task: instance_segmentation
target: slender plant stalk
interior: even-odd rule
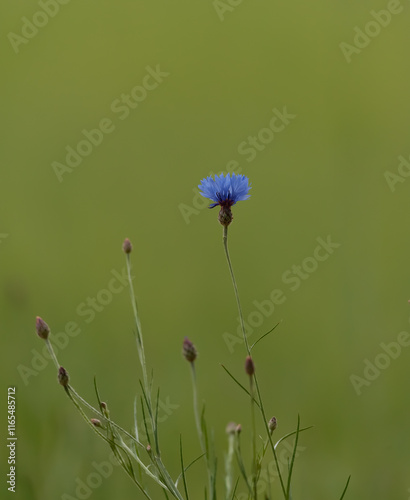
[[[155,475],[151,471],[142,461],[138,453],[127,446],[118,431],[121,431],[137,445],[145,449],[138,439],[122,428],[91,405],[79,395],[71,385],[64,386],[64,388],[67,395],[89,426],[110,445],[121,466],[137,486],[146,498],[152,499],[147,493],[142,485],[135,476],[130,459],[130,456],[134,458],[143,471],[162,487],[164,491],[168,490],[173,496],[179,500],[184,500],[164,466],[159,456],[155,456],[154,463],[160,475],[163,480],[163,482]],[[104,436],[91,422],[80,405],[80,403],[106,422],[112,434],[111,439]],[[47,347],[58,370],[60,366],[52,345],[47,337],[45,340]],[[128,467],[121,455],[120,450],[125,454],[129,462]],[[97,397],[100,403],[99,395],[97,390]],[[151,414],[151,419],[154,424],[154,419]],[[152,408],[150,407],[150,413],[152,413]]]
[[[151,405],[151,393],[150,386],[148,381],[148,377],[146,363],[144,346],[142,332],[141,324],[137,308],[137,304],[133,285],[131,273],[131,269],[130,254],[126,254],[126,259],[131,301],[136,324],[137,334],[137,343],[139,356],[143,374],[144,385],[147,397]]]
[[[51,356],[57,369],[59,369],[60,366],[59,363],[49,339],[47,339],[49,338],[45,339],[46,345]]]
[[[245,329],[242,310],[237,286],[235,277],[232,266],[228,248],[228,227],[223,225],[223,243],[226,257],[231,276],[232,281],[236,299],[238,309],[240,318],[241,327],[243,335],[244,341],[248,355],[250,355],[250,350],[246,334]]]
[[[152,431],[155,443],[156,452],[159,458],[160,456],[160,452],[158,440],[157,421],[156,416],[157,412],[154,412],[152,401],[152,380],[150,384],[149,377],[148,377],[144,346],[141,323],[138,312],[136,299],[131,274],[131,265],[130,254],[127,252],[126,257],[127,269],[131,300],[136,326],[137,348],[143,375],[143,386],[142,388],[150,419]],[[157,402],[157,410],[158,408],[158,400]]]
[[[195,364],[196,363],[192,362],[190,363],[191,367],[192,382],[193,390],[193,406],[196,426],[202,452],[204,453],[206,452],[204,440],[201,425],[201,421],[198,409],[198,405],[197,388],[196,375]]]
[[[191,361],[191,370],[193,390],[193,402],[194,414],[197,431],[202,453],[204,454],[207,470],[209,483],[210,495],[211,499],[215,498],[214,486],[215,482],[215,472],[211,468],[211,460],[206,438],[202,429],[201,418],[198,409],[198,396],[195,363]]]
[[[245,467],[243,461],[240,443],[240,437],[238,433],[235,437],[236,437],[235,444],[235,451],[239,469],[241,473],[247,487],[249,491],[249,494],[252,495],[252,488],[250,484],[249,483],[248,478]]]
[[[252,452],[252,462],[253,466],[252,469],[253,495],[255,500],[257,500],[257,491],[258,473],[258,469],[256,449],[256,432],[255,419],[254,396],[254,391],[253,376],[250,376],[250,390],[251,396],[250,400],[251,402],[251,430]]]
[[[250,350],[246,334],[242,310],[240,302],[239,294],[234,273],[229,254],[228,247],[228,226],[223,226],[223,243],[226,257],[231,276],[236,299],[244,341],[248,355],[250,355]],[[283,494],[285,499],[287,498],[287,493],[280,468],[276,452],[268,425],[268,420],[265,412],[256,374],[254,374],[253,377],[255,382],[255,386],[258,397],[260,411],[261,411],[265,427],[269,440],[273,454]]]
[[[271,447],[275,462],[283,494],[286,500],[286,490],[280,468],[279,462],[277,456],[276,451],[269,428],[268,424],[268,420],[265,412],[257,378],[255,373],[254,375],[255,385],[258,397],[260,410],[261,412],[265,427]]]
[[[228,453],[225,460],[225,480],[226,496],[226,500],[230,500],[232,498],[233,480],[232,476],[233,476],[232,464],[233,460],[235,445],[235,432],[230,432],[228,436]]]

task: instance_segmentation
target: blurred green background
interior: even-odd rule
[[[90,322],[77,309],[108,286],[113,270],[121,274],[126,262],[120,248],[128,236],[134,244],[133,265],[149,365],[160,385],[165,411],[161,432],[164,459],[174,475],[179,474],[178,439],[182,432],[187,461],[199,454],[191,405],[190,369],[181,354],[182,339],[187,334],[197,344],[200,399],[206,400],[209,425],[214,428],[220,470],[220,491],[223,491],[223,455],[226,448],[225,426],[231,419],[242,424],[244,454],[250,456],[248,401],[221,369],[222,362],[246,384],[243,368],[245,350],[242,343],[229,350],[222,334],[235,334],[238,326],[235,300],[222,248],[222,227],[197,194],[199,180],[233,165],[252,180],[251,199],[234,207],[235,218],[230,228],[230,248],[246,319],[257,310],[254,302],[268,300],[273,289],[282,289],[287,300],[261,321],[251,337],[255,340],[282,319],[279,328],[253,351],[268,414],[277,416],[277,438],[295,428],[298,412],[303,424],[315,427],[302,435],[294,479],[294,499],[339,499],[347,475],[353,475],[347,499],[410,498],[409,346],[357,394],[350,376],[364,376],[365,359],[372,363],[383,350],[380,344],[397,341],[398,333],[409,330],[408,202],[410,193],[409,167],[403,162],[400,177],[385,177],[386,170],[398,176],[399,155],[409,160],[409,2],[269,2],[260,0],[214,4],[213,2],[2,2],[2,183],[0,226],[2,391],[2,471],[6,471],[6,395],[8,386],[17,386],[17,499],[45,500],[76,498],[78,480],[86,482],[97,463],[106,461],[110,450],[89,431],[56,382],[55,367],[37,358],[44,345],[33,333],[36,315],[43,316],[55,333],[63,332],[68,322],[78,322],[82,334],[70,339],[57,356],[70,373],[72,385],[87,398],[94,401],[93,378],[95,374],[114,418],[126,427],[131,427],[134,396],[138,393],[139,366],[131,328],[134,326],[127,287],[106,303]],[[282,275],[313,255],[319,237],[341,244],[293,291]],[[142,498],[118,466],[100,485],[82,498]],[[98,128],[101,120],[111,125],[97,147],[84,144],[82,163],[58,177],[52,164],[66,165],[67,149],[85,139],[82,131]],[[281,132],[260,131],[268,126],[275,109],[285,109],[294,116]],[[203,465],[196,464],[187,476],[193,498],[203,498]],[[252,160],[238,149],[249,136],[261,136],[265,143]],[[137,101],[119,109],[121,96],[144,84],[154,88],[135,90]],[[339,44],[362,44],[346,57]],[[376,21],[372,11],[392,9]],[[167,74],[155,78],[146,76],[156,68]]]

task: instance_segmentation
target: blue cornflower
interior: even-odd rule
[[[201,184],[198,186],[203,197],[211,199],[214,203],[209,206],[210,209],[220,204],[221,208],[218,218],[222,225],[227,226],[230,224],[233,218],[231,211],[231,206],[235,204],[236,202],[246,200],[251,196],[248,193],[251,188],[249,184],[249,180],[246,176],[234,174],[219,175],[221,176],[215,175],[215,179],[209,176],[201,181]]]

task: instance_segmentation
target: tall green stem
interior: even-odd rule
[[[215,485],[216,472],[215,469],[215,461],[213,456],[213,452],[208,445],[208,441],[205,429],[205,437],[202,429],[201,420],[198,408],[197,386],[195,365],[194,362],[191,362],[191,369],[193,389],[193,399],[194,413],[198,436],[202,452],[204,455],[207,469],[209,484],[209,488],[210,500],[216,500]]]
[[[197,394],[196,371],[194,362],[191,362],[191,369],[193,389],[193,402],[195,421],[197,429],[198,436],[200,443],[202,452],[204,453],[206,452],[201,425],[198,409]]]
[[[58,361],[51,343],[50,342],[49,338],[45,339],[46,345],[55,365],[57,369],[58,370],[60,366]]]
[[[260,391],[259,386],[257,379],[256,374],[254,374],[255,385],[258,397],[260,408],[268,437],[271,447],[275,462],[276,467],[278,472],[278,475],[283,493],[286,500],[288,498],[281,471],[275,448],[269,428],[268,424],[268,420],[264,408],[262,398]]]
[[[127,254],[126,257],[128,277],[129,284],[130,290],[131,301],[136,324],[137,334],[137,342],[138,352],[142,369],[143,374],[144,386],[146,394],[150,404],[151,404],[151,392],[148,380],[144,346],[142,334],[141,324],[137,308],[137,305],[134,290],[131,273],[131,269],[130,254]]]
[[[247,340],[242,310],[240,302],[238,290],[228,250],[228,226],[223,226],[223,241],[225,253],[232,280],[239,314],[242,331],[247,352],[250,356],[250,348]],[[269,441],[273,454],[281,486],[285,499],[288,498],[277,456],[269,429],[268,422],[264,408],[262,399],[256,374],[253,374],[253,378],[255,382],[255,386],[258,398],[260,409]]]
[[[224,225],[223,230],[223,241],[225,253],[228,264],[235,294],[238,309],[239,313],[241,327],[243,335],[244,341],[248,355],[250,355],[250,350],[246,334],[241,305],[237,286],[236,281],[231,262],[228,247],[228,227]]]
[[[258,467],[256,449],[256,435],[255,416],[254,397],[254,393],[253,376],[250,376],[251,412],[251,423],[252,433],[251,437],[252,445],[252,457],[253,469],[252,473],[253,491],[254,499],[257,500],[257,493],[258,471]]]

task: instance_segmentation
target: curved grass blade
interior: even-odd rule
[[[205,456],[205,453],[203,453],[192,461],[191,461],[189,465],[185,467],[184,471],[187,472],[190,467],[195,463]],[[182,478],[182,472],[178,477],[175,483],[176,488],[177,487],[180,479]]]
[[[236,492],[239,481],[239,476],[236,481],[235,486],[233,490],[232,495],[230,498],[230,500],[234,500],[236,497]]]
[[[250,346],[250,352],[254,348],[256,344],[258,344],[261,340],[274,331],[281,322],[280,320],[271,330],[270,330],[266,333],[261,336],[255,343]]]
[[[149,446],[152,446],[151,443],[150,435],[148,431],[147,422],[144,405],[144,400],[142,396],[141,397],[141,405],[143,421],[146,435]]]
[[[160,390],[158,387],[157,393],[156,404],[155,413],[154,426],[155,424],[154,433],[154,439],[156,447],[156,450],[157,454],[160,454],[159,444],[158,433],[158,418],[159,400],[159,396]]]
[[[349,485],[351,477],[351,475],[349,475],[348,479],[342,494],[340,498],[340,500],[342,500],[344,497]]]
[[[134,430],[135,436],[137,441],[139,441],[138,418],[137,411],[137,398],[135,398],[134,401]],[[139,481],[144,487],[144,481],[141,467],[138,461]],[[137,456],[141,461],[140,451],[138,446],[134,443],[134,448]]]
[[[286,500],[290,500],[290,491],[291,481],[293,470],[294,463],[296,455],[296,452],[298,441],[300,430],[300,416],[298,415],[296,434],[294,446],[291,461],[289,467],[286,495]]]
[[[287,434],[280,438],[274,446],[275,450],[280,443],[287,438],[297,433],[297,432],[301,433],[300,432],[313,428],[313,426],[308,426],[310,427],[305,427],[298,430],[300,431],[293,431]]]
[[[185,474],[185,470],[183,458],[182,440],[182,436],[180,434],[180,453],[181,467],[182,473],[181,471],[183,481],[184,489],[186,497],[186,500],[189,500],[189,496],[187,486]]]

